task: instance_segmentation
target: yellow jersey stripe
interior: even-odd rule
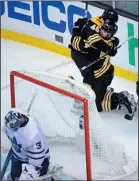
[[[77,50],[80,51],[79,45],[81,38],[82,37],[79,37],[77,43]]]
[[[72,42],[72,46],[74,49],[74,44],[77,37],[74,37],[73,41]]]
[[[105,111],[106,110],[105,105],[106,98],[107,94],[107,92],[106,92],[103,99],[101,104],[102,106],[102,110]]]
[[[111,97],[113,93],[110,93],[110,94],[108,98],[108,110],[111,110]]]
[[[110,68],[111,64],[109,62],[108,66],[104,69],[104,71],[96,76],[95,77],[95,78],[99,78],[101,76]]]
[[[89,43],[90,46],[92,46],[92,44],[101,40],[101,37],[97,38],[93,40],[90,42]]]

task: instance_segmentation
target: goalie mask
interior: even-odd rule
[[[13,130],[16,130],[20,127],[27,122],[28,122],[28,117],[25,115],[21,113],[11,109],[7,114],[5,117],[5,126]]]

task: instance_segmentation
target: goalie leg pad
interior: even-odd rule
[[[28,164],[22,164],[22,172],[20,177],[19,180],[35,180],[39,177],[40,173],[40,170],[36,170],[35,166]],[[40,168],[41,170],[41,167]]]
[[[53,178],[55,180],[61,180],[59,179],[61,174],[62,174],[63,166],[56,164],[54,164],[50,163],[48,169],[48,171],[46,175],[40,176],[40,170],[36,170],[34,166],[33,165],[25,164],[22,165],[22,173],[19,179],[20,180],[45,180],[43,179],[47,180],[51,180]],[[40,168],[41,170],[41,167]]]

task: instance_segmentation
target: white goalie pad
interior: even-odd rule
[[[45,180],[43,179],[47,180],[51,180],[52,176],[54,179],[55,180],[59,180],[61,173],[62,175],[63,166],[56,164],[54,164],[50,163],[48,168],[48,172],[47,174],[43,176],[39,176],[39,171],[35,169],[35,167],[31,165],[27,164],[22,164],[22,172],[20,177],[19,180]],[[40,168],[41,170],[41,167]]]

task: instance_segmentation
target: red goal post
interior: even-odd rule
[[[66,96],[68,96],[75,99],[80,101],[83,102],[84,112],[84,118],[85,124],[84,122],[85,132],[85,142],[86,148],[85,146],[86,156],[86,168],[87,180],[92,180],[91,170],[91,166],[90,149],[89,132],[88,133],[89,128],[88,113],[88,100],[78,95],[74,94],[71,93],[61,89],[53,86],[45,82],[43,82],[41,81],[16,71],[11,71],[10,76],[10,81],[11,99],[11,108],[16,107],[15,98],[16,100],[15,89],[15,77],[18,77],[24,80],[26,80],[35,84],[42,87],[58,92]]]
[[[23,110],[27,111],[30,101],[34,95],[37,88],[38,92],[34,102],[31,108],[30,114],[37,119],[40,123],[42,129],[45,133],[46,138],[51,141],[55,141],[55,145],[58,142],[67,144],[72,143],[77,158],[79,159],[75,161],[74,152],[72,161],[77,165],[75,167],[79,167],[80,171],[81,172],[77,174],[78,176],[82,175],[80,179],[95,180],[115,180],[122,179],[129,176],[134,173],[137,169],[137,162],[128,155],[124,145],[116,141],[113,136],[109,129],[101,118],[97,110],[95,102],[95,94],[92,89],[83,84],[69,78],[58,75],[51,73],[42,72],[38,71],[12,71],[10,74],[11,105],[11,107],[16,107]],[[84,115],[84,128],[82,131],[79,127],[79,118],[71,113],[72,106],[76,100],[81,103],[83,108],[82,115]],[[50,155],[52,159],[56,155]],[[69,157],[66,154],[64,158]],[[63,157],[65,151],[63,149]],[[74,171],[74,167],[70,169]],[[73,176],[77,178],[76,175]],[[49,146],[52,148],[52,145]],[[78,164],[74,162],[78,162]]]

